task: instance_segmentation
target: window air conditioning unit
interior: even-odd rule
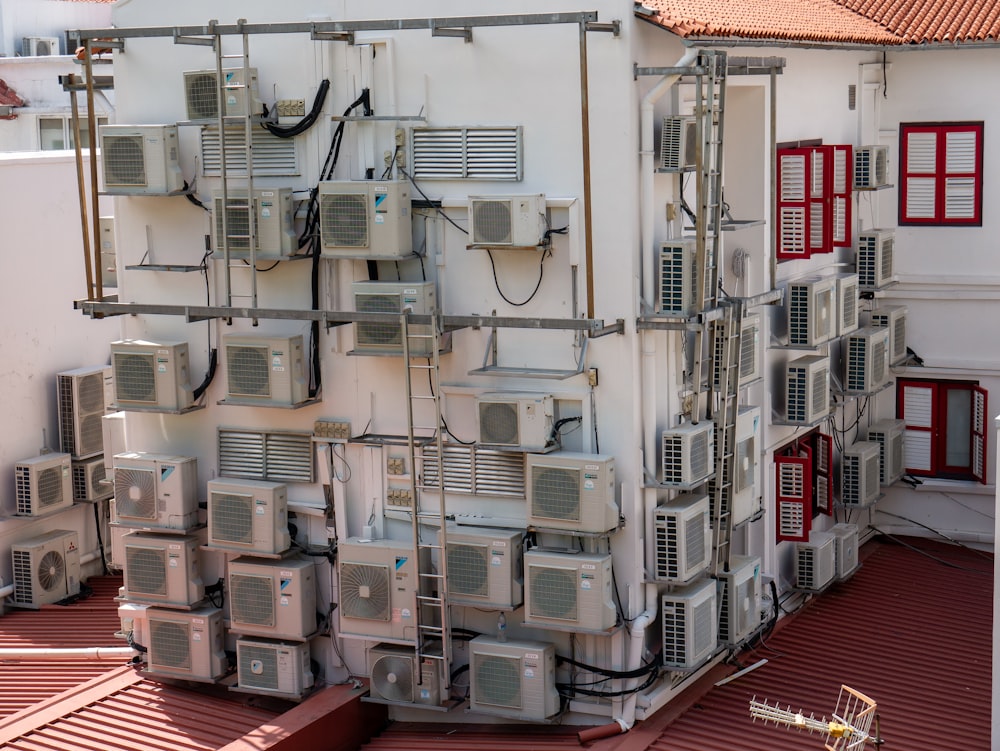
[[[299,700],[314,683],[314,676],[312,671],[310,647],[308,643],[287,644],[257,639],[240,638],[236,640],[237,688],[257,693]]]
[[[565,530],[574,532],[601,533],[618,528],[619,511],[615,495],[615,462],[612,456],[569,452],[555,452],[550,454],[526,454],[526,487],[527,521],[529,525],[540,529]]]
[[[111,343],[111,357],[115,394],[115,408],[123,410],[143,410],[163,412],[180,412],[193,406],[193,392],[190,381],[188,353],[188,343],[167,341],[157,343],[140,340],[123,340]]]
[[[146,663],[146,673],[201,682],[214,682],[226,673],[228,662],[224,649],[223,613],[221,609],[209,607],[190,611],[171,610],[151,607],[145,610],[148,628]]]
[[[880,483],[880,454],[881,444],[873,441],[859,441],[844,450],[842,454],[842,470],[841,501],[845,506],[858,507],[868,506],[878,498]]]
[[[698,423],[688,423],[662,431],[661,437],[663,485],[679,487],[689,487],[705,482],[714,471],[714,446],[715,424],[710,420],[704,420]]]
[[[396,704],[410,704],[439,707],[442,703],[442,679],[441,672],[444,661],[436,659],[418,659],[412,647],[381,644],[367,649],[367,660],[370,679],[370,697],[381,702]]]
[[[36,517],[50,514],[70,507],[73,503],[71,460],[69,453],[49,453],[15,462],[15,515]]]
[[[84,459],[104,453],[102,419],[106,411],[105,392],[105,379],[110,376],[110,368],[104,365],[93,367],[85,367],[57,373],[57,404],[60,435],[60,450],[71,455],[75,459]]]
[[[901,363],[907,359],[906,341],[906,323],[907,307],[903,305],[886,305],[872,310],[870,316],[870,325],[874,327],[887,328],[889,332],[889,365],[895,365]]]
[[[21,52],[22,56],[58,56],[60,53],[60,41],[58,37],[47,37],[31,36],[22,38]]]
[[[844,336],[856,330],[859,326],[859,313],[860,303],[859,298],[860,286],[857,274],[841,274],[836,277],[837,327],[834,336]]]
[[[888,184],[888,146],[871,145],[856,148],[854,152],[855,163],[854,168],[854,189],[870,189],[884,186]]]
[[[524,624],[584,633],[604,633],[615,626],[618,614],[614,603],[611,555],[553,552],[533,549],[524,552],[525,584],[525,601]]]
[[[104,190],[107,194],[126,195],[164,195],[184,190],[184,181],[178,161],[178,143],[176,125],[104,125],[99,128],[103,168]]]
[[[658,581],[686,583],[705,570],[711,561],[712,547],[712,531],[709,498],[705,493],[686,493],[656,507],[654,511],[655,561],[654,577]]]
[[[352,283],[352,290],[356,311],[360,313],[388,313],[397,316],[407,311],[419,315],[430,315],[436,308],[436,296],[434,282],[361,281]],[[397,321],[375,322],[359,321],[354,324],[355,338],[355,352],[362,353],[403,355],[402,326]],[[418,338],[432,333],[429,325],[414,325],[409,327],[410,334],[409,351],[411,356],[428,357],[432,355],[432,338]]]
[[[759,313],[743,316],[740,326],[740,336],[738,340],[739,356],[738,386],[741,388],[761,377],[761,319]],[[724,345],[728,337],[728,327],[725,319],[719,319],[711,322],[713,333],[714,352],[713,363],[713,386],[717,389],[721,388],[721,377],[722,367],[725,363]]]
[[[718,636],[717,593],[715,580],[704,579],[661,595],[661,613],[663,646],[661,657],[664,668],[694,669],[709,659],[717,646]]]
[[[836,335],[836,317],[834,307],[836,299],[837,280],[833,277],[826,278],[813,278],[789,282],[787,291],[788,299],[787,313],[789,345],[811,347],[824,343]]]
[[[417,638],[417,599],[420,588],[419,571],[429,571],[429,564],[418,567],[413,547],[399,541],[350,539],[340,543],[338,551],[338,568],[340,584],[340,633],[345,636],[362,637],[373,641],[381,639],[412,640]]]
[[[130,452],[116,455],[114,459],[114,486],[116,526],[150,529],[187,530],[196,525],[198,512],[197,458],[190,457]]]
[[[319,221],[322,257],[338,258],[395,259],[412,255],[412,226],[409,187],[407,181],[325,181],[319,183]]]
[[[207,482],[208,500],[208,546],[212,548],[258,555],[278,555],[288,549],[291,542],[287,518],[287,487],[284,483],[232,478],[221,478]]]
[[[509,196],[469,196],[468,203],[470,244],[474,246],[524,248],[535,248],[545,244],[548,227],[545,196],[540,194]]]
[[[786,367],[786,419],[788,423],[809,424],[817,422],[829,414],[830,402],[829,358],[825,356],[809,355],[789,361]]]
[[[515,609],[523,603],[523,532],[488,528],[462,527],[455,526],[447,528],[445,545],[447,566],[448,599],[451,604],[505,610]]]
[[[127,601],[148,603],[170,608],[189,609],[203,600],[205,595],[204,586],[200,573],[198,555],[201,539],[195,535],[151,534],[143,532],[133,532],[124,536],[124,579],[123,596]]]
[[[260,100],[258,88],[258,73],[256,68],[249,68],[249,81],[246,76],[243,68],[223,69],[222,95],[224,108],[221,114],[226,117],[243,117],[247,115],[258,115],[262,113],[262,104]],[[220,89],[216,70],[184,71],[183,78],[188,120],[217,119],[220,115],[219,97]]]
[[[879,290],[893,281],[893,260],[894,234],[893,230],[873,229],[858,233],[856,256],[856,271],[858,275],[861,289],[867,291]]]
[[[661,315],[688,318],[698,312],[698,281],[702,276],[697,265],[696,240],[691,238],[668,241],[660,245],[657,258],[658,284],[656,303],[656,312]]]
[[[681,171],[696,168],[697,128],[696,118],[692,116],[669,116],[663,118],[660,142],[659,169],[666,171]]]
[[[106,481],[106,469],[103,455],[99,455],[88,459],[73,460],[71,464],[72,476],[73,498],[75,502],[87,503],[105,500],[113,495],[113,485],[110,481]]]
[[[270,337],[252,334],[234,334],[223,335],[227,380],[226,401],[239,404],[254,404],[262,406],[293,406],[309,399],[303,339],[301,335],[285,337]]]
[[[523,451],[543,451],[553,443],[553,399],[551,395],[544,394],[513,392],[484,393],[476,398],[476,411],[479,428],[479,443],[482,447]]]
[[[292,256],[297,250],[297,237],[294,230],[294,211],[291,188],[254,189],[252,203],[253,227],[257,259],[270,259]],[[218,254],[222,254],[227,243],[230,259],[250,259],[250,222],[251,210],[248,206],[246,190],[233,190],[228,192],[228,210],[221,191],[214,191],[213,198],[214,251]]]
[[[500,641],[480,635],[470,642],[470,687],[469,708],[471,712],[529,721],[544,720],[558,713],[560,702],[555,682],[555,648],[552,644],[524,641]]]
[[[900,479],[905,472],[904,459],[904,449],[905,421],[896,419],[886,419],[874,423],[868,427],[865,441],[879,443],[880,451],[880,484],[885,486],[890,485]]]
[[[888,328],[865,327],[849,335],[846,340],[846,369],[844,387],[846,393],[869,393],[877,391],[889,378],[889,357],[888,359],[890,333]]]
[[[760,625],[761,609],[761,562],[759,557],[731,556],[729,570],[718,573],[717,590],[719,613],[719,641],[729,645],[737,645],[747,639]]]
[[[859,531],[856,524],[848,523],[838,523],[829,529],[835,540],[835,568],[837,580],[844,580],[852,574],[859,564]]]
[[[317,630],[317,607],[316,600],[315,565],[312,561],[289,558],[274,560],[240,557],[229,562],[227,587],[230,606],[230,631],[235,634],[301,641],[305,640]]]
[[[808,542],[803,541],[795,543],[795,565],[796,587],[800,589],[817,591],[822,589],[834,580],[836,573],[835,559],[836,553],[836,537],[828,532],[811,531]]]
[[[38,609],[43,605],[55,603],[80,592],[80,566],[79,537],[76,531],[54,530],[30,539],[15,543],[11,546],[14,592],[8,604],[16,607]]]

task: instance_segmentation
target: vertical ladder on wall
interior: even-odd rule
[[[415,653],[418,665],[427,661],[444,664],[440,674],[444,689],[450,685],[451,632],[447,591],[447,540],[444,463],[444,421],[442,417],[439,361],[441,323],[438,313],[432,314],[430,326],[410,324],[409,312],[400,315],[405,372],[408,453],[409,457],[412,537],[418,580]],[[431,470],[438,481],[436,510],[424,510],[424,484],[418,479],[425,471],[418,472],[417,442],[430,438],[435,465]],[[421,535],[422,518],[430,522],[432,517],[441,533],[433,543],[424,542]],[[421,413],[426,413],[428,403],[433,411],[433,425],[419,425],[415,421],[419,404]],[[414,382],[417,377],[427,379],[428,394],[414,392],[425,388]],[[437,568],[433,569],[432,560],[436,552]],[[426,462],[429,451],[425,451],[422,458]],[[421,672],[418,681],[424,680]]]

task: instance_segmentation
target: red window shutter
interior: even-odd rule
[[[901,157],[900,224],[950,224],[980,226],[982,222],[982,181],[983,125],[979,123],[964,124],[902,125]]]
[[[781,260],[800,258],[808,258],[810,254],[808,241],[809,233],[808,190],[810,174],[810,149],[782,149],[777,151],[777,217],[778,229],[777,258]]]
[[[815,506],[818,511],[827,515],[833,515],[833,441],[831,436],[816,431],[813,435],[813,465],[815,480],[814,486],[815,498]]]
[[[914,475],[933,476],[938,472],[938,459],[936,446],[939,427],[938,400],[938,384],[930,382],[908,381],[897,385],[897,414],[905,422],[904,445],[904,464],[906,472]]]
[[[832,247],[851,247],[853,239],[852,227],[853,153],[852,145],[835,145],[830,147],[831,195]]]
[[[972,474],[981,484],[986,484],[987,466],[987,456],[986,452],[987,446],[986,434],[987,416],[987,392],[979,386],[973,386],[972,411]]]
[[[776,456],[774,457],[776,477],[776,540],[781,541],[808,541],[812,517],[812,463],[810,458],[797,456]]]

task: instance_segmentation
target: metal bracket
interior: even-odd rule
[[[444,27],[434,26],[431,30],[432,37],[450,37],[463,38],[466,43],[472,43],[472,29],[469,27]]]
[[[204,46],[215,47],[215,37],[203,37],[182,35],[176,27],[173,33],[173,40],[175,44],[183,44]],[[209,23],[214,25],[214,22]]]
[[[346,43],[353,46],[355,42],[354,31],[342,31],[344,32],[332,31],[328,32],[324,31],[317,31],[316,24],[312,24],[310,32],[310,38],[315,41],[337,41]]]
[[[479,375],[502,376],[536,378],[549,378],[563,380],[583,373],[585,369],[586,356],[589,338],[583,336],[580,345],[580,351],[575,369],[562,369],[515,367],[506,367],[498,365],[498,329],[493,327],[488,338],[482,367],[468,371],[468,375]]]
[[[616,19],[608,23],[590,22],[585,22],[585,27],[586,31],[603,32],[610,32],[616,37],[620,36],[621,21]]]

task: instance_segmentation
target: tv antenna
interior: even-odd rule
[[[883,742],[878,729],[877,705],[874,700],[843,684],[832,719],[818,718],[811,714],[807,718],[801,710],[794,712],[790,706],[783,709],[777,703],[768,704],[766,700],[760,702],[754,696],[750,701],[750,714],[754,721],[761,719],[765,724],[769,722],[825,735],[825,750],[830,751],[862,751],[868,742],[880,747]],[[868,735],[874,720],[875,736]]]

